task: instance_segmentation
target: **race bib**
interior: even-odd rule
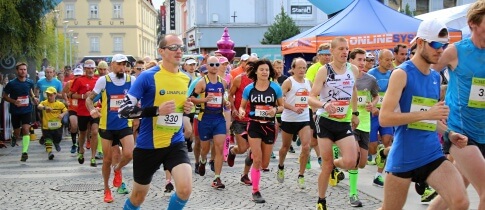
[[[410,112],[427,111],[435,104],[439,101],[435,99],[433,99],[415,96],[413,96],[411,105]],[[436,130],[437,122],[436,120],[424,120],[416,122],[415,122],[408,124],[408,128],[420,130],[430,131],[434,131]]]
[[[61,127],[61,125],[62,125],[60,120],[51,120],[49,121],[48,122],[48,128],[51,129],[56,129]]]
[[[110,98],[110,111],[118,111],[119,108],[123,101],[124,97],[124,95],[111,95]]]
[[[339,118],[337,119],[345,118],[347,114],[350,102],[349,100],[340,100],[338,101],[333,101],[331,102],[334,107],[335,107],[337,111],[333,114],[329,114],[330,117]]]
[[[183,113],[171,113],[171,114],[160,116],[158,116],[157,121],[157,126],[162,127],[173,127],[180,128],[182,125],[183,117]]]
[[[473,77],[472,79],[472,83],[470,91],[468,106],[471,107],[484,109],[485,107],[485,78],[479,78]]]
[[[271,106],[263,105],[256,105],[255,112],[255,116],[258,117],[270,117],[269,115],[269,111],[272,107]]]
[[[366,91],[362,90],[364,91],[360,91],[356,92],[358,93],[358,107],[361,108],[365,108],[367,104],[368,101],[369,91]]]
[[[378,108],[380,108],[382,104],[384,98],[385,92],[379,92],[378,95],[379,95],[379,99],[377,105]]]
[[[21,102],[20,103],[20,107],[24,107],[29,105],[29,97],[27,96],[19,96],[17,99],[17,101]]]
[[[207,102],[207,107],[216,108],[221,108],[222,106],[223,93],[210,93],[213,97],[213,99]]]
[[[76,106],[77,108],[78,104],[78,99],[72,99],[71,102],[72,102],[72,106]]]
[[[308,106],[308,104],[309,92],[305,91],[303,92],[297,92],[295,95],[295,107],[300,108],[307,108]]]

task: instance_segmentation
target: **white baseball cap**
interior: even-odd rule
[[[185,63],[185,64],[189,65],[198,63],[194,60],[196,59],[190,58],[186,60]]]
[[[84,74],[83,70],[80,68],[75,68],[73,71],[73,75],[78,76],[80,76]]]
[[[256,53],[251,53],[251,56],[256,57],[258,58],[258,54]]]
[[[113,62],[121,62],[128,61],[128,59],[125,55],[121,54],[115,54],[112,59]]]
[[[248,60],[250,56],[247,54],[243,54],[240,59],[240,60],[244,60],[244,61]]]
[[[94,63],[87,63],[85,62],[83,66],[84,67],[92,68],[96,68],[96,64]]]
[[[371,52],[367,52],[366,54],[366,58],[375,58],[375,57]]]
[[[440,37],[438,36],[440,32],[444,29],[447,30],[447,28],[445,24],[437,19],[429,19],[421,22],[418,28],[417,34],[414,38],[414,39],[409,43],[414,44],[418,37],[419,38],[423,39],[429,42],[434,41],[444,43],[448,43],[449,41],[449,36],[444,37]]]

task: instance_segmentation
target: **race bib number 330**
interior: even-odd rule
[[[182,108],[179,108],[173,113],[165,115],[161,115],[157,117],[157,121],[156,125],[157,129],[158,129],[169,132],[176,132],[181,129],[183,119],[183,115]]]

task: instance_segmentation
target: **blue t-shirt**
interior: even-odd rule
[[[485,144],[485,101],[484,85],[485,77],[485,71],[483,71],[485,64],[485,50],[477,48],[473,43],[469,37],[455,44],[457,50],[458,62],[457,68],[449,72],[450,77],[445,98],[446,103],[449,107],[450,111],[447,123],[450,130],[466,135],[470,139],[475,141],[481,144]],[[476,80],[474,86],[476,91],[472,91],[472,80]]]
[[[54,87],[57,91],[59,94],[62,90],[62,83],[56,78],[52,78],[51,80],[47,80],[47,78],[42,78],[44,79],[40,79],[37,83],[37,88],[40,90],[39,95],[39,99],[40,101],[44,101],[45,100],[47,95],[46,94],[45,92],[47,88],[52,87]]]
[[[408,172],[425,165],[439,158],[444,156],[436,130],[427,126],[428,130],[424,130],[423,126],[417,126],[417,123],[411,124],[396,126],[396,130],[394,140],[386,162],[386,171],[394,173]],[[403,91],[398,105],[402,113],[409,113],[411,110],[416,111],[427,109],[422,102],[424,98],[438,102],[440,95],[440,76],[438,72],[431,70],[430,74],[426,75],[419,71],[411,61],[406,61],[398,67],[405,71],[407,75],[406,85]],[[425,121],[431,123],[437,121]]]
[[[374,68],[370,69],[367,73],[375,77],[379,87],[379,92],[386,92],[387,90],[389,80],[391,73],[390,69],[385,72],[387,73],[382,73],[378,70],[378,66]]]
[[[268,121],[274,121],[276,117],[265,117],[265,111],[261,112],[264,108],[269,106],[273,107],[277,107],[277,99],[282,98],[282,90],[280,86],[276,83],[271,81],[269,86],[266,90],[262,91],[256,90],[254,82],[245,87],[242,96],[242,98],[250,103],[250,109],[249,118],[252,119]]]
[[[7,83],[4,89],[4,93],[8,95],[11,99],[16,100],[20,100],[22,101],[21,106],[17,106],[13,104],[10,104],[9,109],[10,113],[15,115],[22,114],[31,113],[33,110],[32,104],[34,103],[32,99],[30,94],[34,87],[34,84],[32,80],[28,79],[22,82],[23,81],[18,80],[18,78],[15,78]]]
[[[143,118],[140,121],[140,129],[139,134],[136,140],[136,148],[151,149],[165,148],[177,143],[184,142],[182,118],[183,120],[183,105],[187,99],[187,90],[191,79],[185,74],[181,72],[173,73],[159,67],[158,65],[148,70],[142,72],[135,81],[128,92],[128,94],[135,97],[140,100],[141,108],[145,108],[149,107],[158,106],[167,101],[174,100],[176,105],[176,111],[168,115]]]

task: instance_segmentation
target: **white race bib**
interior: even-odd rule
[[[413,96],[412,99],[411,107],[410,108],[410,112],[427,111],[435,104],[439,101],[435,99],[426,98],[422,97]],[[408,124],[408,128],[417,129],[417,130],[434,131],[436,130],[437,122],[436,120],[422,120],[420,121]]]
[[[380,108],[382,104],[384,98],[385,92],[380,92],[378,93],[379,95],[379,99],[377,103],[377,107]]]
[[[261,105],[256,105],[255,110],[255,116],[258,117],[270,117],[269,115],[269,111],[272,107],[271,106]]]
[[[349,100],[340,100],[338,101],[333,101],[331,102],[334,107],[335,107],[337,111],[333,114],[329,114],[330,117],[339,118],[337,119],[345,118],[347,114],[350,102]]]
[[[303,92],[296,92],[295,97],[295,107],[300,108],[307,108],[308,106],[309,92],[305,91]]]
[[[368,100],[369,91],[365,90],[362,90],[357,92],[358,96],[357,100],[358,106],[358,107],[365,108],[367,104]]]
[[[123,101],[124,97],[124,95],[111,95],[110,98],[110,111],[118,111],[119,108]]]
[[[470,91],[468,106],[470,107],[477,108],[485,108],[485,79],[483,78],[477,78],[473,77],[472,79],[472,83]]]
[[[17,98],[17,102],[18,101],[20,102],[20,106],[22,107],[30,105],[29,104],[29,97],[27,96],[20,96]]]
[[[48,128],[51,129],[55,129],[60,128],[62,124],[61,125],[61,121],[55,120],[50,120],[52,121],[48,121]]]
[[[78,104],[78,99],[72,99],[71,102],[72,102],[72,106],[76,106],[77,108]]]
[[[164,127],[176,127],[180,128],[182,125],[183,117],[183,113],[173,113],[166,115],[158,116],[157,121],[157,126]]]
[[[222,103],[223,95],[222,93],[211,93],[209,94],[213,96],[213,99],[207,102],[207,107],[218,108],[222,107]]]

